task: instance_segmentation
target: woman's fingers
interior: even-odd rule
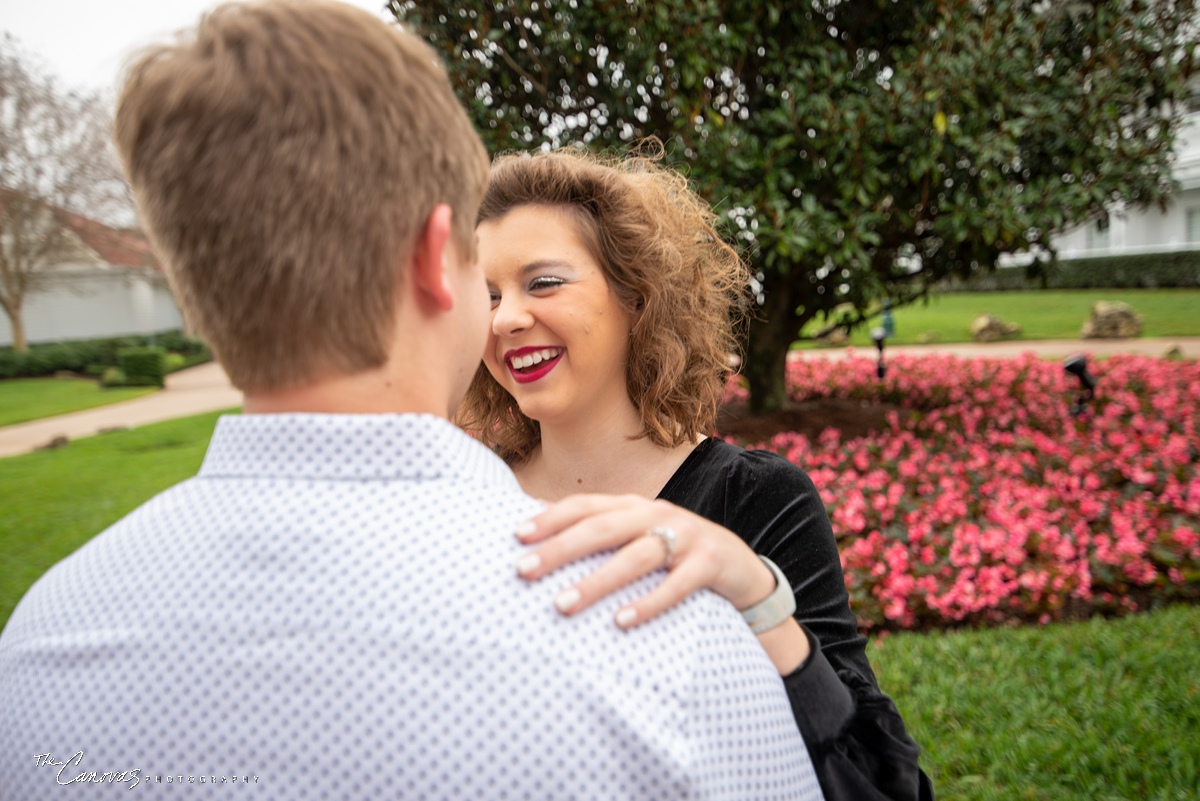
[[[532,544],[546,540],[585,519],[603,513],[620,509],[627,509],[640,503],[649,503],[645,499],[635,496],[619,496],[595,494],[578,494],[552,504],[539,514],[517,525],[515,535],[524,543]]]
[[[655,589],[636,601],[621,608],[614,617],[616,624],[623,629],[630,629],[646,622],[677,605],[698,590],[706,586],[705,568],[695,560],[689,560],[672,569],[664,579]]]
[[[645,508],[633,506],[626,508],[619,507],[583,518],[566,528],[557,530],[555,535],[539,543],[535,549],[524,555],[517,561],[517,571],[524,579],[536,579],[548,574],[567,564],[596,553],[613,550],[641,537],[643,533],[654,525],[654,516]],[[654,544],[661,551],[663,546],[655,540]]]
[[[564,614],[574,614],[585,609],[594,603],[662,566],[664,554],[662,546],[656,539],[643,537],[634,540],[621,549],[603,565],[574,585],[563,590],[556,596],[555,605]]]
[[[632,496],[578,495],[561,500],[517,529],[520,539],[536,546],[518,559],[517,571],[524,579],[537,580],[572,562],[600,552],[617,551],[609,560],[581,581],[560,591],[555,604],[563,614],[575,614],[660,566],[669,566],[669,574],[655,590],[618,611],[617,624],[626,629],[654,618],[700,588],[709,588],[742,609],[769,595],[776,580],[745,542],[728,530],[669,503]],[[674,537],[645,536],[654,528],[672,530]]]

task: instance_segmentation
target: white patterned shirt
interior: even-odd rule
[[[597,555],[531,584],[517,578],[515,525],[540,510],[499,458],[444,420],[426,415],[229,415],[220,420],[199,475],[155,497],[51,569],[22,599],[0,638],[0,800],[63,799],[63,783],[94,785],[79,796],[132,798],[385,799],[818,799],[820,790],[779,676],[739,615],[716,595],[698,593],[668,615],[625,633],[611,621],[617,607],[646,592],[663,574],[647,577],[572,619],[562,618],[553,608],[553,595],[603,562]]]

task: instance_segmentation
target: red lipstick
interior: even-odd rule
[[[557,364],[566,350],[559,348],[559,352],[556,356],[537,365],[533,370],[522,372],[513,367],[511,359],[531,353],[557,347],[555,346],[529,346],[507,351],[504,355],[504,363],[515,381],[522,384],[532,383],[547,375]]]

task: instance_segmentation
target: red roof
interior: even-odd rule
[[[141,231],[134,229],[115,229],[94,220],[79,215],[64,213],[66,223],[88,248],[96,252],[100,259],[113,266],[126,267],[150,267],[161,270],[148,240]]]
[[[158,262],[145,235],[138,229],[117,229],[95,220],[62,210],[57,210],[60,218],[79,238],[84,245],[96,253],[100,260],[113,267],[148,267],[161,271],[161,266]],[[3,212],[5,197],[12,191],[0,188],[0,212]]]

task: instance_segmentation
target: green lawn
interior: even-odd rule
[[[155,387],[137,387],[102,389],[96,381],[79,378],[32,378],[28,379],[8,379],[0,381],[0,426],[8,425],[106,405],[138,397],[156,391]]]
[[[891,636],[868,651],[883,687],[895,698],[915,739],[923,746],[922,764],[934,780],[938,797],[946,799],[1153,800],[1200,799],[1200,607],[1180,606],[1119,620],[1094,619],[1085,623],[1037,628]]]
[[[1011,630],[893,635],[869,648],[883,687],[893,696],[924,753],[922,759],[941,799],[1158,800],[1200,798],[1200,607],[1176,607],[1122,620]],[[42,573],[141,502],[197,471],[218,415],[213,413],[75,441],[63,449],[0,459],[0,626],[6,621],[19,598]]]
[[[1115,300],[1127,302],[1143,315],[1145,337],[1200,336],[1200,289],[1112,289],[1108,290],[1058,290],[1009,292],[951,293],[931,297],[927,305],[922,301],[893,311],[897,334],[888,344],[919,344],[921,335],[936,332],[939,342],[970,342],[970,323],[979,314],[990,313],[1021,326],[1023,331],[1019,339],[1078,339],[1083,322],[1089,315],[1092,304],[1100,300]],[[871,346],[867,327],[856,331],[851,335],[851,345]],[[824,327],[819,321],[805,328],[807,334]],[[813,347],[807,343],[799,343],[797,347]]]
[[[91,537],[152,496],[197,472],[219,412],[74,440],[67,447],[0,459],[0,627],[6,622],[19,598],[47,569],[88,541]]]

